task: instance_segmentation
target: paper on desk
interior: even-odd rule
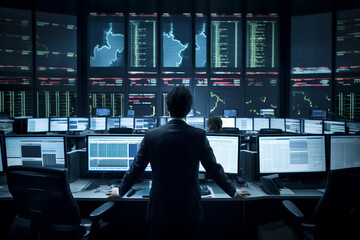
[[[279,189],[280,191],[280,195],[291,195],[295,194],[291,189],[285,188],[281,188]]]

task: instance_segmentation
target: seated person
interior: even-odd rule
[[[220,117],[219,116],[211,115],[213,116],[209,116],[207,124],[208,128],[210,133],[221,133],[222,125],[222,121]]]

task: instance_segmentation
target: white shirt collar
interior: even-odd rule
[[[184,118],[180,118],[170,117],[168,121],[176,120],[180,120],[186,122],[186,119]]]

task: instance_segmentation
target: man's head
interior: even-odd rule
[[[183,86],[178,86],[180,87],[174,87],[167,95],[166,100],[167,108],[169,112],[171,117],[182,118],[186,117],[189,112],[190,112],[192,104],[192,96],[190,90]]]
[[[216,132],[220,132],[222,127],[222,121],[220,117],[213,115],[211,116],[209,116],[207,124],[209,129],[210,130]]]

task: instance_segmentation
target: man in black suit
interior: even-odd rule
[[[198,177],[199,163],[200,161],[207,172],[220,187],[231,197],[243,197],[250,194],[247,191],[235,188],[226,175],[221,165],[216,163],[215,157],[207,139],[206,134],[204,130],[187,125],[185,118],[191,109],[192,101],[192,97],[190,91],[186,88],[182,86],[173,88],[168,94],[166,98],[167,108],[170,114],[170,119],[167,124],[161,127],[151,130],[146,133],[136,157],[128,172],[125,175],[118,189],[114,188],[106,194],[110,196],[124,195],[131,187],[150,162],[153,174],[152,185],[147,215],[153,239],[183,239],[194,239],[199,230],[200,225],[203,220],[203,211]]]

